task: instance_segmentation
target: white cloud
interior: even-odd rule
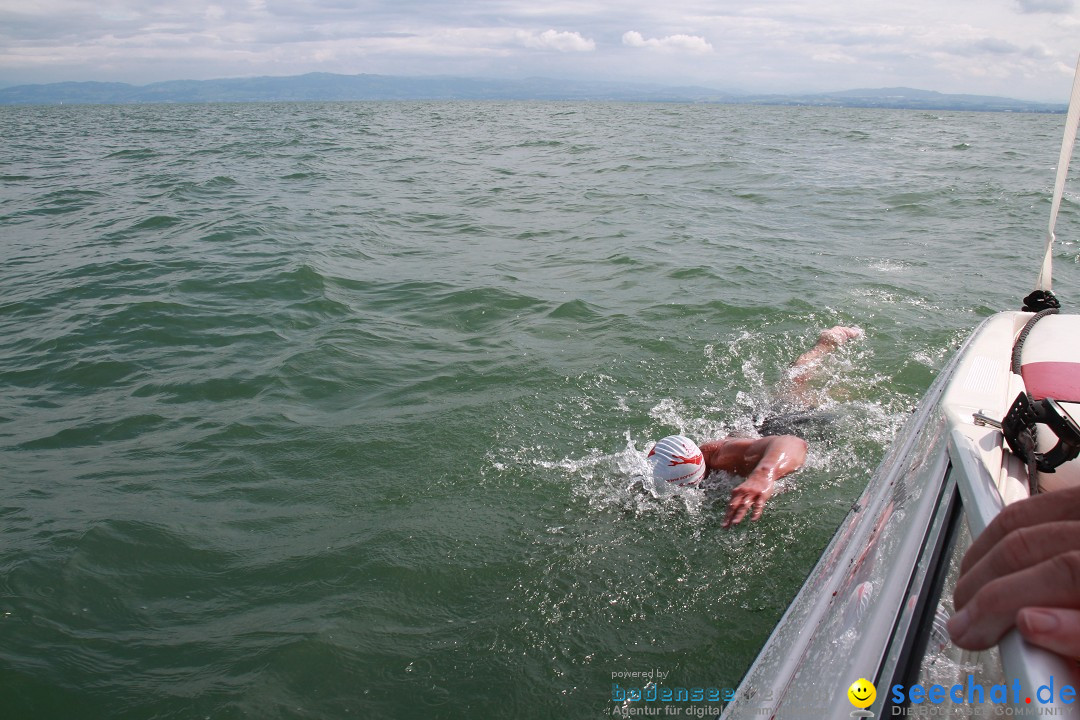
[[[1073,0],[1016,0],[1022,13],[1047,13],[1064,14],[1073,11]]]
[[[553,50],[563,52],[593,52],[596,48],[596,44],[592,39],[586,38],[577,32],[557,32],[553,28],[538,34],[530,32],[522,31],[518,35],[522,43],[528,48],[544,50]]]
[[[627,31],[622,37],[622,43],[627,46],[632,47],[694,52],[695,53],[713,53],[713,46],[702,37],[682,34],[677,34],[659,38],[646,38],[640,33],[636,31]]]
[[[1015,54],[1021,52],[1021,48],[1014,44],[1005,40],[998,38],[984,38],[977,41],[972,45],[974,50],[995,55],[1006,55]]]
[[[857,58],[845,52],[839,51],[824,51],[822,52],[816,52],[811,54],[811,59],[817,62],[833,64],[855,65],[859,62]]]
[[[750,4],[729,0],[552,0],[546,4],[519,0],[293,0],[159,0],[150,4],[142,0],[0,0],[0,85],[69,80],[99,80],[141,83],[173,79],[296,74],[313,71],[399,75],[454,74],[503,77],[537,76],[695,84],[754,92],[799,92],[902,85],[944,91],[1061,100],[1068,85],[1080,35],[1080,0],[1006,0],[984,3],[972,14],[973,3],[944,3],[939,0],[836,0],[811,4],[785,0]]]

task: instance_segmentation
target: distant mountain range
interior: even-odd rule
[[[567,81],[542,78],[507,80],[452,77],[409,77],[312,73],[298,76],[241,78],[194,81],[170,81],[137,86],[121,83],[75,82],[29,85],[0,88],[0,105],[31,104],[93,104],[409,100],[543,100],[721,103],[815,106],[900,108],[916,109],[1026,112],[1066,112],[1065,104],[1043,103],[988,96],[948,94],[908,88],[862,89],[807,95],[760,95],[735,93],[700,87],[672,87],[627,83]]]

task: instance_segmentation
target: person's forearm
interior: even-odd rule
[[[788,435],[766,437],[767,447],[761,458],[748,477],[772,483],[800,469],[805,462],[807,450],[807,443],[800,438]]]
[[[820,343],[801,355],[792,363],[792,370],[801,370],[832,350],[834,346],[827,346]]]
[[[733,489],[723,526],[727,528],[739,524],[748,513],[752,522],[760,518],[765,504],[774,494],[778,480],[798,470],[805,461],[807,447],[805,441],[793,436],[772,436],[759,441],[761,454],[747,475],[745,481]]]
[[[793,370],[799,371],[813,363],[821,357],[833,351],[848,340],[859,337],[864,333],[859,327],[847,327],[838,325],[821,332],[815,345],[798,357],[792,365]]]

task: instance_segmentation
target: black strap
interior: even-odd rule
[[[1060,303],[1054,295],[1052,291],[1046,290],[1035,290],[1024,298],[1024,305],[1021,309],[1026,312],[1038,312],[1047,309],[1060,309]]]
[[[1036,402],[1025,392],[1020,392],[1002,423],[1002,431],[1012,451],[1028,465],[1032,495],[1037,488],[1036,470],[1051,474],[1062,464],[1080,456],[1080,426],[1058,402],[1050,397]],[[1038,424],[1045,425],[1059,440],[1052,449],[1045,453],[1036,452],[1036,428]]]

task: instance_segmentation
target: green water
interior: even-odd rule
[[[710,106],[525,103],[337,104],[0,108],[0,515],[0,695],[10,718],[588,718],[610,716],[612,684],[625,673],[661,670],[670,686],[735,687],[944,358],[983,316],[1018,305],[1037,272],[1063,118],[1054,116]],[[746,432],[772,408],[786,367],[828,325],[859,324],[868,336],[828,360],[816,380],[840,418],[760,522],[724,532],[722,492],[653,498],[637,484],[646,442],[679,430],[699,440]],[[1067,308],[1078,282],[1077,194],[1070,191],[1061,211],[1055,285]]]

